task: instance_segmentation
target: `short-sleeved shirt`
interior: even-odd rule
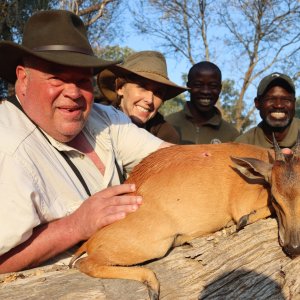
[[[266,148],[273,148],[272,140],[271,142],[265,135],[262,129],[262,124],[264,123],[260,122],[257,126],[250,129],[250,130],[243,134],[238,137],[235,141],[235,142],[242,143],[251,144],[259,146]],[[282,148],[290,148],[292,149],[295,145],[297,140],[298,132],[300,128],[300,120],[296,118],[293,118],[292,122],[285,137],[282,141],[278,141],[279,146]]]
[[[173,125],[178,132],[180,136],[180,144],[208,144],[214,142],[215,139],[221,142],[227,142],[234,141],[239,134],[238,130],[232,125],[223,119],[220,111],[215,107],[213,116],[203,124],[199,125],[197,123],[189,109],[188,105],[185,103],[184,109],[178,112],[169,115],[165,117],[166,121]]]
[[[111,185],[119,184],[119,175],[115,164],[115,160],[127,173],[143,158],[152,152],[158,149],[163,141],[134,125],[127,116],[112,107],[95,104],[83,131],[85,135],[105,165],[105,171],[104,176],[88,157],[79,151],[55,140],[48,136],[49,142],[39,129],[27,118],[25,114],[9,101],[3,101],[0,105],[0,189],[1,193],[0,204],[0,255],[28,239],[31,235],[34,227],[65,216],[73,212],[88,196],[82,184],[59,151],[63,151],[70,158],[82,175],[92,195],[93,194]]]

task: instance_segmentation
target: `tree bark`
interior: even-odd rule
[[[194,240],[190,244],[175,248],[165,257],[145,265],[150,268],[156,273],[161,285],[160,299],[215,299],[296,299],[300,299],[300,276],[298,276],[300,269],[299,258],[292,259],[286,256],[278,242],[278,229],[276,220],[269,218],[255,223],[236,233],[235,226],[230,227],[205,237],[201,237]],[[60,266],[52,265],[21,272],[0,275],[0,299],[107,299],[111,300],[120,299],[130,300],[141,299],[149,299],[146,287],[138,282],[126,280],[97,279],[86,276],[75,269],[69,269],[65,266]]]

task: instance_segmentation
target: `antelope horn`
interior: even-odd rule
[[[273,145],[275,153],[275,160],[278,160],[285,161],[285,157],[284,157],[283,153],[282,153],[278,143],[277,144],[277,140],[276,140],[274,132],[272,132],[273,141]]]

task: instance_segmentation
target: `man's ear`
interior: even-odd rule
[[[20,65],[19,64],[16,68],[16,72],[17,80],[18,91],[24,96],[27,88],[27,85],[29,76],[28,72],[24,66]]]
[[[260,101],[258,97],[255,97],[254,100],[254,102],[256,109],[260,109]]]

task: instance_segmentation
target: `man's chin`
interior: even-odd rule
[[[212,106],[210,105],[206,106],[200,105],[197,106],[198,111],[203,112],[207,112],[211,110],[212,110]]]
[[[275,132],[277,131],[281,131],[285,129],[290,125],[292,120],[290,119],[280,120],[276,120],[266,119],[266,122],[270,128],[271,127]]]

